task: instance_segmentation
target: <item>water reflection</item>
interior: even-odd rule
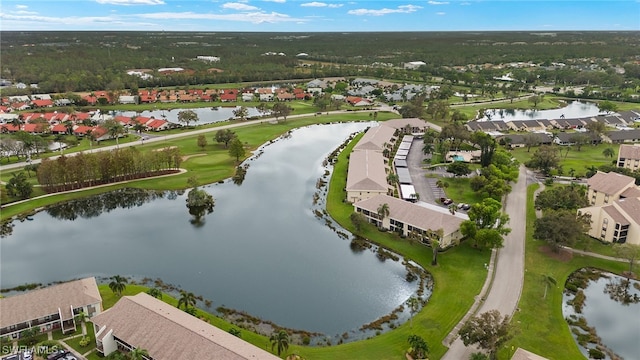
[[[493,120],[506,121],[523,120],[546,119],[574,118],[589,117],[599,115],[600,111],[595,103],[576,101],[572,101],[562,108],[545,110],[529,109],[525,110],[519,109],[488,109],[480,116],[478,120]]]
[[[640,282],[613,274],[594,269],[581,269],[570,276],[565,287],[565,292],[563,296],[563,314],[569,325],[576,341],[580,346],[582,353],[588,358],[625,359],[636,359],[638,354],[638,335],[640,331],[640,303],[638,299],[640,295]]]
[[[325,215],[321,205],[328,187],[317,188],[318,179],[328,182],[331,170],[327,156],[351,134],[373,125],[369,122],[312,126],[296,130],[286,136],[259,149],[240,186],[231,181],[200,187],[215,198],[215,211],[205,216],[207,225],[198,227],[189,224],[193,217],[185,206],[187,194],[120,191],[81,200],[35,214],[32,221],[14,222],[13,234],[2,239],[0,255],[0,288],[35,282],[45,283],[91,275],[110,276],[117,274],[142,278],[158,278],[199,295],[213,303],[213,309],[223,306],[245,312],[285,327],[324,333],[329,337],[348,333],[350,340],[374,335],[359,330],[361,326],[391,313],[418,291],[420,282],[429,283],[428,277],[412,269],[420,281],[406,282],[408,265],[389,259],[381,263],[375,248],[355,253],[350,250],[350,235]],[[73,256],[73,261],[59,261],[53,267],[49,261],[28,261],[45,258],[66,259]],[[384,331],[408,319],[408,313],[383,327]],[[314,193],[320,198],[314,206]],[[316,211],[324,216],[318,220]]]
[[[127,209],[125,208],[139,207],[146,203],[165,196],[175,199],[181,191],[160,191],[124,188],[106,193],[61,203],[47,207],[46,212],[54,218],[62,220],[75,220],[79,217],[86,219],[95,217],[118,208]]]
[[[235,118],[234,111],[240,108],[240,106],[230,106],[226,107],[203,108],[185,109],[177,109],[157,110],[138,112],[130,111],[116,112],[115,115],[119,115],[131,117],[136,116],[140,116],[166,120],[173,123],[180,124],[178,117],[179,112],[185,110],[190,110],[195,112],[198,116],[198,121],[191,124],[199,125],[225,121]],[[269,114],[269,112],[262,112],[254,107],[247,107],[247,118],[253,118]]]

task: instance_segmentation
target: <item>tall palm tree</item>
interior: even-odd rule
[[[180,298],[178,302],[177,307],[180,308],[183,304],[185,309],[186,309],[192,306],[195,306],[197,300],[195,295],[191,292],[187,292],[183,290],[180,290]]]
[[[272,352],[275,346],[277,350],[277,355],[280,356],[283,351],[287,351],[289,344],[289,337],[288,333],[284,330],[279,330],[278,332],[271,335],[270,340],[272,347]]]
[[[125,133],[125,129],[123,125],[116,121],[111,120],[107,121],[106,121],[104,125],[111,138],[115,138],[117,147],[119,147],[119,138],[121,134]]]
[[[111,281],[108,286],[112,291],[112,292],[118,296],[121,296],[122,292],[126,289],[126,285],[128,281],[127,279],[119,275],[116,275],[111,277]]]
[[[136,348],[129,352],[129,358],[132,360],[142,360],[150,358],[149,354],[147,350],[142,348]]]
[[[547,294],[548,287],[551,285],[551,286],[555,286],[557,283],[556,279],[551,275],[547,274],[543,274],[542,277],[542,281],[543,281],[545,285],[545,289],[543,297],[543,299],[545,299]]]
[[[380,219],[380,227],[382,227],[382,223],[384,218],[390,215],[389,205],[386,203],[383,204],[381,204],[377,209],[377,214],[379,215]]]

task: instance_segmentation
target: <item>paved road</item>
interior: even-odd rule
[[[491,287],[485,301],[479,308],[478,313],[483,313],[494,309],[499,311],[503,315],[512,316],[517,307],[523,286],[524,274],[524,260],[526,216],[527,169],[521,164],[517,183],[513,185],[512,192],[508,195],[504,211],[510,216],[509,226],[512,230],[510,234],[505,237],[504,247],[499,249],[495,264],[495,276]],[[477,350],[473,348],[467,348],[458,337],[452,344],[443,359],[450,360],[457,360],[468,359],[471,354]]]
[[[264,119],[254,120],[207,128],[167,135],[157,134],[153,134],[153,138],[146,134],[144,141],[136,141],[123,144],[104,147],[84,151],[84,153],[91,153],[103,151],[109,151],[118,148],[137,146],[144,144],[166,141],[167,140],[214,132],[220,130],[256,124],[273,122],[276,118],[262,118]],[[0,171],[18,168],[22,168],[28,164],[25,162],[19,162],[0,166]],[[291,115],[287,117],[287,121],[298,118],[312,116],[312,114],[300,114],[298,115]],[[325,113],[326,114],[347,113],[348,112],[344,110]],[[42,159],[33,159],[32,163],[35,164],[40,163]],[[79,152],[73,152],[68,154],[64,156],[73,156]],[[372,112],[378,110],[362,110],[362,112]],[[49,157],[49,159],[53,160],[59,157],[59,155],[57,156]]]

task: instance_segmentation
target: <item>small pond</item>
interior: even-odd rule
[[[242,311],[285,327],[324,334],[333,343],[367,337],[389,328],[387,324],[378,329],[360,331],[361,326],[397,311],[392,327],[409,319],[407,310],[396,310],[426,282],[410,274],[421,273],[422,269],[408,269],[401,258],[397,260],[351,241],[351,236],[324,214],[324,201],[331,168],[326,159],[328,154],[345,142],[349,136],[374,124],[365,122],[312,126],[296,130],[257,151],[255,156],[245,163],[248,167],[241,186],[230,180],[202,188],[215,197],[215,210],[195,225],[186,206],[186,192],[160,192],[121,190],[52,207],[22,222],[14,221],[13,233],[0,240],[0,286],[6,288],[28,283],[45,283],[87,276],[111,276],[117,274],[137,278],[161,279],[165,284],[173,284],[213,302],[210,311],[222,306]],[[430,294],[426,289],[423,299]]]
[[[180,124],[178,117],[178,112],[185,110],[190,110],[195,112],[198,116],[199,120],[189,125],[199,125],[225,121],[236,118],[232,112],[240,108],[240,106],[215,106],[217,107],[205,108],[155,110],[138,112],[130,111],[122,111],[113,113],[117,116],[119,115],[131,117],[136,116],[153,117],[157,119],[162,119],[174,123]],[[248,113],[247,117],[258,117],[269,113],[260,112],[256,107],[246,107]]]
[[[567,283],[563,297],[563,315],[567,320],[583,354],[587,357],[598,349],[604,353],[607,359],[638,359],[640,354],[640,281],[627,279],[627,278],[593,269],[582,269],[571,275]]]
[[[485,116],[479,118],[478,120],[495,120],[506,121],[523,120],[546,119],[559,119],[563,117],[567,119],[574,118],[588,117],[595,116],[601,113],[595,103],[578,101],[569,101],[566,106],[557,109],[541,110],[530,109],[526,110],[510,109],[491,109],[485,110]]]

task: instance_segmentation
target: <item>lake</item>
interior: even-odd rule
[[[557,109],[541,110],[530,109],[526,110],[510,109],[489,109],[485,111],[486,115],[476,120],[495,120],[506,121],[523,120],[546,119],[559,119],[563,116],[568,119],[573,118],[590,117],[595,116],[601,113],[595,103],[578,101],[569,101],[566,106]]]
[[[628,284],[626,278],[610,273],[601,273],[596,270],[584,269],[579,272],[587,275],[590,279],[586,282],[586,286],[581,288],[585,298],[584,304],[579,314],[568,302],[576,296],[567,292],[563,296],[563,314],[565,318],[576,319],[583,317],[587,325],[595,329],[597,336],[601,338],[601,343],[612,352],[625,359],[637,359],[640,352],[639,342],[640,326],[640,282],[632,279]],[[581,351],[588,357],[588,349],[596,347],[590,342],[587,346],[580,346]],[[613,358],[607,355],[607,359]],[[584,329],[579,332],[585,333]]]
[[[204,187],[215,199],[215,211],[205,216],[201,226],[191,224],[184,192],[116,192],[56,207],[35,214],[32,221],[16,222],[12,234],[0,240],[1,286],[7,288],[26,283],[44,283],[87,276],[111,276],[117,274],[126,276],[158,278],[213,301],[212,310],[221,305],[244,311],[282,326],[322,333],[332,337],[349,331],[357,337],[359,327],[390,313],[417,291],[418,281],[406,282],[407,269],[400,261],[380,260],[373,250],[353,251],[349,240],[337,233],[346,231],[338,227],[334,230],[326,224],[329,220],[315,216],[323,210],[322,200],[314,205],[314,193],[324,197],[327,188],[317,189],[318,178],[329,179],[324,159],[351,135],[373,124],[368,122],[310,126],[295,130],[290,134],[260,149],[251,160],[243,183],[239,186],[229,180]]]
[[[199,120],[189,125],[199,125],[225,121],[235,118],[233,111],[240,108],[240,106],[231,106],[227,107],[200,108],[186,109],[178,109],[156,110],[138,112],[130,111],[117,111],[113,114],[118,115],[131,117],[135,116],[152,117],[169,121],[170,122],[180,124],[178,117],[178,112],[185,110],[190,110],[195,112],[198,116]],[[248,117],[255,117],[264,115],[266,113],[261,113],[256,107],[247,107]]]

